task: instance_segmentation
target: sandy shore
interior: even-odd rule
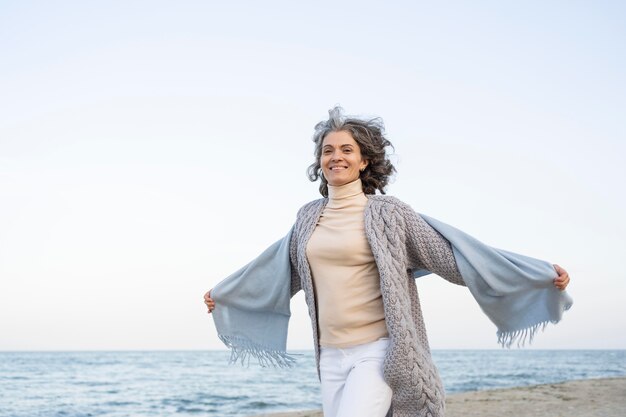
[[[535,386],[472,392],[448,395],[446,417],[499,417],[503,416],[528,417],[626,417],[626,378],[605,378],[564,382],[564,383],[539,385]],[[255,417],[323,417],[321,411],[317,410],[296,412],[259,415]]]

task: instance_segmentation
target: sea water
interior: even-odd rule
[[[313,351],[300,351],[295,368],[285,369],[263,368],[252,363],[249,367],[228,364],[229,351],[91,351],[87,352],[0,352],[0,417],[6,417],[179,416],[227,417],[248,416],[264,413],[320,408],[320,396]],[[433,355],[448,393],[537,384],[589,378],[626,376],[626,350],[434,350]]]

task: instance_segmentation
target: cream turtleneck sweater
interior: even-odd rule
[[[367,198],[363,192],[361,180],[357,180],[341,186],[328,186],[329,200],[307,245],[306,252],[312,275],[318,308],[318,317],[320,341],[320,346],[339,347],[346,347],[373,341],[388,335],[384,315],[379,273],[364,230],[364,212]]]

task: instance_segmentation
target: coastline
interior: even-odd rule
[[[446,417],[500,417],[508,414],[520,417],[558,417],[562,416],[575,417],[623,417],[626,412],[626,377],[615,377],[566,381],[566,382],[510,388],[468,392],[448,395],[446,402]],[[256,415],[252,417],[323,417],[320,410],[302,411]]]

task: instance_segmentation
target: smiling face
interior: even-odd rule
[[[363,160],[359,146],[350,133],[346,131],[334,131],[327,134],[323,141],[320,162],[323,174],[329,185],[334,186],[340,186],[351,182],[359,178],[360,171],[367,166],[367,161]]]

